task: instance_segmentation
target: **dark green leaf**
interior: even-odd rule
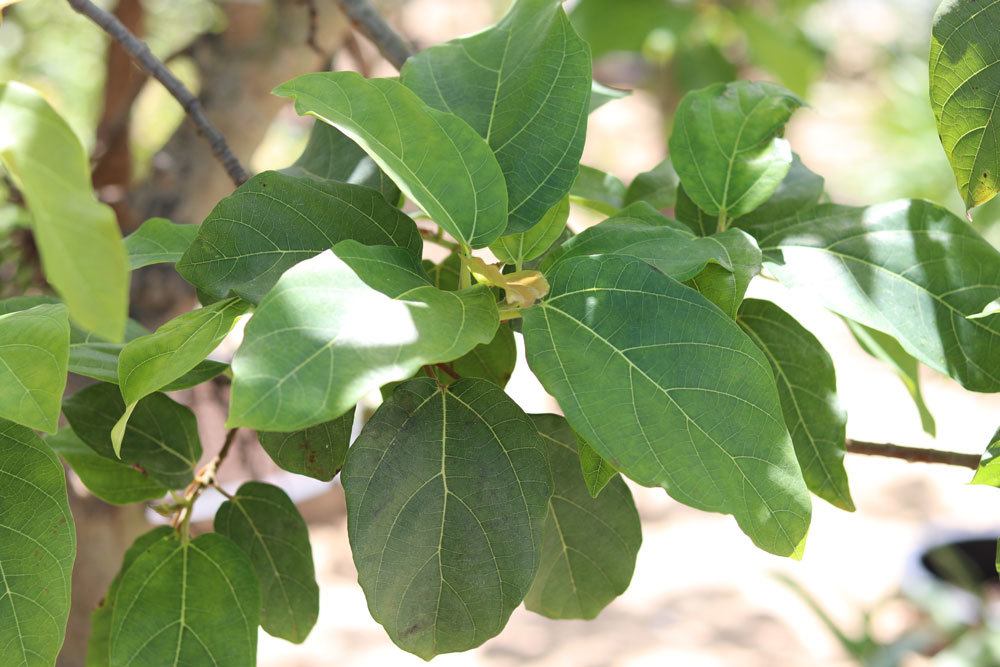
[[[677,189],[679,185],[679,178],[668,157],[652,169],[637,175],[627,189],[624,200],[625,206],[641,201],[648,203],[654,208],[660,210],[674,208],[677,200]]]
[[[478,378],[488,380],[500,387],[504,387],[510,379],[516,365],[517,354],[513,331],[507,324],[501,323],[494,337],[490,342],[478,345],[461,357],[453,361],[450,365],[457,375],[463,378]],[[442,382],[449,383],[453,378],[441,377]]]
[[[90,492],[106,502],[113,504],[130,504],[163,497],[167,493],[167,489],[141,470],[137,468],[99,454],[77,437],[70,428],[65,428],[44,440],[70,466]]]
[[[454,291],[459,289],[459,277],[461,269],[461,259],[458,253],[451,253],[442,261],[436,264],[427,260],[423,260],[422,265],[434,286],[443,290]]]
[[[971,482],[973,484],[979,484],[1000,487],[1000,427],[994,434],[986,450]]]
[[[262,432],[258,434],[261,445],[275,463],[286,471],[311,477],[324,481],[330,481],[343,467],[354,424],[355,410],[351,409],[340,417],[305,429],[288,433],[272,432]]]
[[[569,200],[567,196],[550,209],[542,218],[540,222],[524,233],[505,235],[490,245],[490,249],[501,262],[519,267],[525,262],[541,256],[554,244],[566,228],[569,212]]]
[[[810,519],[810,501],[783,418],[772,372],[766,358],[735,322],[697,293],[639,261],[612,255],[574,258],[561,261],[548,275],[551,287],[550,298],[522,313],[528,363],[548,392],[558,400],[573,428],[610,464],[642,485],[661,485],[676,499],[697,508],[733,514],[740,526],[759,547],[780,555],[800,555]]]
[[[751,280],[760,273],[762,262],[762,254],[753,237],[739,229],[730,228],[723,232],[718,232],[704,239],[719,245],[718,256],[724,260],[719,263],[709,263],[701,273],[685,282],[696,289],[730,316],[735,318]]]
[[[349,536],[358,575],[372,614],[399,646],[426,659],[442,653],[471,649],[499,633],[528,590],[538,565],[543,525],[552,485],[542,443],[532,422],[500,389],[485,380],[461,380],[445,390],[426,377],[399,386],[371,419],[352,448],[342,477],[347,500]]]
[[[593,210],[606,215],[613,215],[623,207],[626,190],[624,183],[617,177],[586,165],[580,165],[578,175],[570,191],[570,202]]]
[[[400,246],[418,258],[423,244],[415,225],[408,217],[383,199],[379,192],[360,186],[266,171],[254,177],[217,205],[203,223],[199,235],[176,267],[181,275],[210,299],[222,299],[235,294],[255,303],[265,295],[288,268],[325,250],[347,238],[366,244]]]
[[[42,304],[23,310],[0,315],[0,417],[53,434],[57,429],[61,398],[65,387],[68,364],[70,330],[66,307],[60,304]]]
[[[188,224],[176,224],[164,218],[152,218],[147,220],[134,232],[124,239],[131,270],[154,264],[178,262],[198,234],[199,226]]]
[[[684,189],[683,185],[679,185],[677,191],[677,199],[674,213],[677,220],[685,225],[695,234],[701,236],[710,236],[718,231],[718,217],[709,215],[700,209],[690,198]]]
[[[618,471],[606,461],[588,444],[577,436],[577,446],[583,478],[591,497],[597,498],[610,481],[618,475]]]

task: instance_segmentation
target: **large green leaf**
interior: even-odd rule
[[[991,200],[1000,190],[1000,30],[1000,4],[991,1],[971,0],[944,0],[934,19],[930,51],[930,99],[937,121],[938,132],[953,169],[960,192],[969,209]]]
[[[277,432],[262,432],[258,434],[261,446],[278,466],[287,471],[325,481],[331,480],[343,468],[351,438],[356,411],[352,409],[335,419],[304,429],[287,433]]]
[[[115,461],[120,459],[122,463],[138,465],[153,479],[171,489],[182,488],[191,481],[194,468],[202,453],[195,416],[188,408],[159,393],[148,396],[138,402],[129,421],[118,453],[112,439],[112,429],[123,413],[125,406],[118,388],[107,383],[99,383],[79,391],[64,401],[63,410],[76,435],[99,454]]]
[[[502,171],[487,142],[461,118],[427,106],[411,91],[395,80],[385,79],[368,80],[353,72],[326,72],[302,75],[276,88],[275,94],[293,98],[297,112],[311,115],[336,127],[362,147],[407,196],[456,239],[468,246],[481,248],[499,237],[506,229],[508,199]]]
[[[4,587],[0,602],[0,664],[30,667],[52,667],[62,646],[70,605],[70,583],[76,548],[74,523],[69,508],[62,464],[32,431],[25,427],[0,420],[0,581]]]
[[[399,647],[427,659],[442,653],[471,649],[498,634],[527,592],[538,566],[543,526],[552,485],[542,443],[530,418],[497,387],[484,380],[460,380],[446,390],[425,377],[399,386],[369,421],[351,450],[342,477],[347,502],[349,538],[358,575],[372,614]]]
[[[539,569],[525,600],[526,608],[552,619],[591,619],[627,588],[632,577],[641,540],[641,528],[638,514],[628,487],[620,477],[612,479],[599,498],[592,497],[581,475],[576,436],[564,419],[555,415],[534,415],[533,420],[543,440],[548,461],[553,477],[553,489],[543,534]]]
[[[66,384],[69,355],[70,330],[66,307],[60,304],[42,304],[28,309],[0,315],[0,417],[39,430],[54,433],[57,429],[61,398]]]
[[[735,322],[693,290],[660,273],[646,263],[619,255],[574,257],[560,262],[548,275],[551,288],[549,298],[522,314],[528,363],[545,388],[557,399],[572,427],[610,464],[642,485],[661,485],[676,499],[697,508],[733,514],[742,529],[762,548],[780,555],[800,555],[810,518],[810,501],[781,412],[775,382],[767,359]]]
[[[838,400],[835,372],[832,359],[819,341],[786,312],[771,302],[751,299],[744,302],[739,311],[738,322],[765,354],[775,375],[782,410],[806,484],[813,493],[842,509],[854,510],[843,460],[845,455],[847,414]]]
[[[550,248],[558,239],[565,229],[569,214],[569,198],[565,197],[550,209],[535,226],[525,232],[503,236],[489,246],[491,250],[499,261],[520,268],[524,262],[538,258]]]
[[[493,294],[483,285],[456,292],[444,291],[432,286],[414,259],[403,249],[346,242],[287,271],[259,306],[245,331],[245,338],[232,363],[234,376],[229,423],[269,431],[294,431],[338,417],[356,404],[362,396],[389,382],[407,379],[423,365],[451,361],[494,337],[500,319]]]
[[[151,478],[145,471],[99,454],[86,444],[69,428],[65,428],[44,440],[70,466],[90,492],[106,502],[113,504],[129,504],[164,497],[168,491],[165,487]]]
[[[463,118],[489,143],[505,176],[509,200],[508,233],[524,232],[533,226],[568,192],[575,178],[585,139],[591,89],[591,60],[587,44],[576,34],[562,8],[561,0],[517,0],[503,20],[483,32],[426,49],[410,58],[401,71],[402,83],[416,92],[430,106]]]
[[[151,218],[143,223],[139,228],[124,239],[130,267],[133,270],[150,265],[162,263],[176,263],[192,243],[199,232],[199,226],[190,224],[176,224],[164,218]]]
[[[251,667],[255,664],[260,601],[257,579],[248,557],[230,539],[210,532],[187,542],[170,535],[162,538],[137,556],[121,577],[113,602],[110,638],[110,667],[155,667],[189,665],[211,665],[215,667]]]
[[[417,228],[407,216],[384,200],[378,192],[362,186],[288,175],[277,172],[264,172],[253,177],[231,195],[220,201],[202,224],[200,233],[176,267],[183,277],[197,287],[203,296],[219,300],[234,294],[256,303],[266,294],[288,268],[325,250],[342,240],[351,239],[367,244],[400,246],[419,258],[422,244]]]
[[[86,329],[114,342],[122,339],[127,317],[129,266],[114,212],[110,207],[97,201],[92,190],[88,156],[71,128],[37,91],[17,82],[0,83],[0,159],[24,196],[32,216],[34,236],[47,280],[59,293],[67,305],[72,319]]]
[[[945,209],[914,199],[864,208],[824,205],[785,219],[748,227],[764,251],[766,269],[785,284],[801,289],[833,311],[896,338],[908,352],[933,368],[951,376],[973,391],[1000,391],[1000,313],[976,317],[1000,292],[1000,253],[964,222]]]
[[[247,482],[238,489],[237,493],[220,507],[215,517],[215,531],[228,537],[248,555],[260,584],[261,602],[260,619],[261,627],[270,634],[300,644],[309,633],[316,621],[319,609],[319,589],[316,581],[307,525],[291,499],[279,487],[257,482]]]
[[[792,156],[788,143],[779,137],[786,122],[803,102],[785,89],[773,84],[741,81],[727,84],[715,84],[685,95],[678,108],[669,144],[672,161],[687,194],[701,210],[720,219],[724,223],[750,212],[763,203],[771,196],[789,171]]]

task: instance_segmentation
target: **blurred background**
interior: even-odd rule
[[[436,658],[440,665],[677,665],[681,667],[839,665],[1000,666],[997,576],[991,565],[1000,524],[1000,490],[968,485],[971,470],[852,456],[846,461],[858,510],[850,515],[815,499],[812,529],[803,562],[780,559],[756,550],[728,517],[699,512],[673,502],[661,491],[632,487],[642,516],[644,540],[631,588],[592,622],[551,621],[519,609],[502,635],[470,653]],[[627,183],[665,158],[673,110],[685,91],[738,77],[781,82],[810,104],[795,116],[786,134],[806,165],[826,178],[829,198],[840,203],[872,203],[904,197],[923,197],[963,213],[927,99],[927,49],[935,0],[571,0],[565,4],[579,33],[592,44],[597,80],[632,93],[592,114],[583,162]],[[114,207],[125,233],[157,214],[181,222],[199,222],[233,187],[172,99],[62,0],[25,0],[5,9],[0,27],[0,80],[18,79],[40,89],[73,126],[93,155],[95,188]],[[195,91],[239,158],[257,171],[291,163],[304,145],[311,124],[269,93],[274,86],[309,69],[353,69],[375,77],[396,73],[341,17],[333,0],[107,0],[109,6]],[[975,395],[927,368],[905,375],[865,353],[839,319],[767,281],[754,281],[750,294],[776,300],[821,339],[835,359],[840,395],[849,413],[848,436],[857,439],[981,453],[1000,421],[1000,396]],[[277,482],[299,501],[310,526],[321,595],[319,624],[301,647],[261,634],[259,665],[270,667],[401,665],[421,663],[396,649],[367,612],[348,549],[343,495],[337,486],[282,474],[244,433],[222,476],[228,486],[252,476]],[[121,553],[152,518],[142,507],[107,507],[77,484],[71,489],[80,542],[69,636],[60,665],[82,665],[89,615],[120,563]],[[503,15],[509,0],[387,0],[376,4],[417,48],[482,29]],[[45,290],[22,205],[0,179],[0,298]],[[132,315],[151,328],[196,305],[194,293],[169,267],[151,266],[135,274]],[[221,445],[228,387],[220,380],[177,395],[197,412],[207,461]],[[557,409],[521,363],[507,390],[530,413]],[[973,212],[971,223],[1000,247],[1000,198]],[[570,224],[578,229],[601,219],[575,208]],[[214,355],[225,361],[239,341],[230,339]],[[215,498],[199,503],[200,517],[210,518]]]

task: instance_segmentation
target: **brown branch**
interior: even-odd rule
[[[847,440],[847,451],[855,454],[872,455],[900,459],[910,462],[933,463],[977,469],[980,461],[980,455],[889,444]]]
[[[174,528],[179,529],[182,535],[186,538],[195,502],[206,488],[213,487],[221,491],[217,485],[217,479],[218,469],[227,457],[236,438],[239,428],[231,428],[227,433],[224,443],[218,454],[196,474],[194,479],[185,490],[183,500],[178,507],[171,523]]]
[[[399,70],[404,63],[411,54],[410,48],[402,37],[391,28],[368,0],[338,0],[339,7],[347,16],[355,28],[375,45],[386,60]]]
[[[77,12],[89,19],[101,28],[113,39],[122,45],[142,69],[157,79],[180,104],[198,131],[208,142],[214,155],[221,162],[230,178],[237,186],[248,180],[249,175],[231,151],[223,136],[206,116],[200,102],[182,82],[174,76],[166,66],[154,56],[146,44],[129,31],[115,16],[94,4],[89,0],[67,0],[68,4]]]
[[[322,61],[322,69],[328,69],[332,58],[330,54],[318,43],[318,33],[319,15],[316,0],[298,0],[298,3],[306,9],[307,15],[307,30],[306,43],[314,53],[318,55]]]

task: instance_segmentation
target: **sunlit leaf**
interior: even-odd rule
[[[526,232],[502,236],[490,245],[490,249],[501,262],[520,268],[524,262],[535,259],[547,251],[557,240],[565,229],[569,214],[569,199],[567,196],[551,208],[542,218],[539,222]]]

